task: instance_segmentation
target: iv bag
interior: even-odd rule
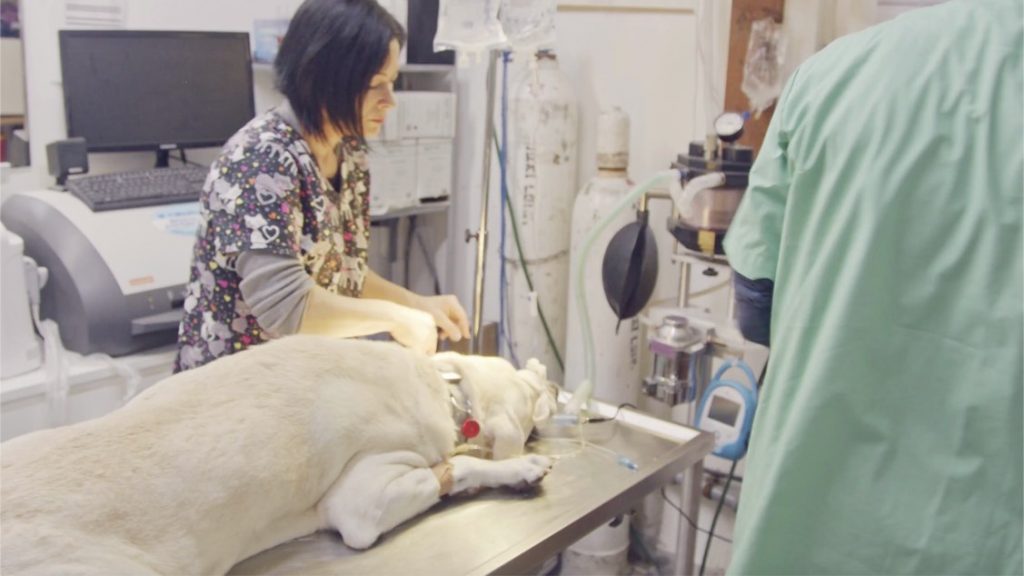
[[[741,89],[748,98],[755,115],[768,108],[781,93],[785,80],[783,69],[786,42],[783,27],[769,17],[752,23],[750,37],[744,67]]]
[[[500,12],[501,25],[507,37],[509,46],[512,50],[521,52],[525,51],[532,52],[542,48],[550,48],[554,46],[555,40],[555,22],[556,4],[555,0],[502,0]]]
[[[478,53],[502,46],[506,43],[506,37],[498,18],[500,0],[441,0],[439,5],[437,30],[434,40],[434,51],[455,50],[464,53]]]

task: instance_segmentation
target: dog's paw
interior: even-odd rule
[[[515,491],[527,491],[536,487],[549,472],[553,464],[552,458],[535,454],[531,454],[512,461],[517,465],[517,471],[518,481],[509,484],[508,488]]]

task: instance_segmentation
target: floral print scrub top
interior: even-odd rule
[[[201,195],[201,216],[179,334],[179,348],[174,372],[190,369],[278,336],[263,329],[243,299],[235,263],[239,252],[254,250],[300,259],[312,280],[329,291],[347,296],[360,296],[366,273],[369,235],[369,176],[366,149],[353,138],[342,141],[337,187],[323,177],[305,140],[300,135],[290,110],[285,106],[253,119],[226,144],[219,158],[212,165]]]

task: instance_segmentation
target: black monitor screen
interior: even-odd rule
[[[60,31],[61,66],[69,137],[85,137],[89,150],[115,151],[181,147],[220,146],[255,115],[248,33],[141,31]]]
[[[739,413],[740,405],[719,396],[713,396],[711,399],[711,405],[709,410],[708,417],[730,426],[735,424]]]

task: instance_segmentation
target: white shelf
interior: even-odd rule
[[[450,73],[455,71],[455,66],[448,64],[407,64],[400,66],[399,73]],[[259,62],[253,60],[252,65],[253,70],[266,71],[273,71],[273,63]]]
[[[446,73],[453,72],[455,69],[454,65],[446,64],[406,64],[400,67],[400,73]]]

